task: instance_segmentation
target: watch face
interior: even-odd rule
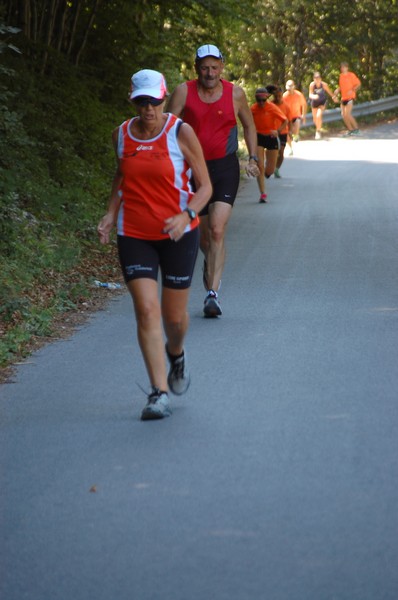
[[[190,220],[193,220],[196,216],[196,212],[193,210],[189,208],[186,209],[186,210],[189,216]]]

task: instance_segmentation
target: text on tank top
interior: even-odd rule
[[[141,140],[134,137],[131,132],[131,125],[136,118],[124,122],[119,128],[117,153],[119,158],[123,179],[119,192],[121,200],[117,223],[117,234],[141,239],[156,240],[167,239],[169,236],[163,232],[166,219],[183,211],[187,206],[193,194],[190,183],[191,170],[182,153],[177,140],[178,130],[182,121],[170,113],[161,132],[153,139]],[[199,225],[196,218],[184,231],[189,231]]]

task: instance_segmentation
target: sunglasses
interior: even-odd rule
[[[266,98],[262,98],[256,97],[256,102],[260,103],[262,102],[266,102],[267,100]]]
[[[155,106],[153,107],[159,106],[164,102],[164,98],[160,99],[158,99],[151,97],[147,97],[141,96],[143,97],[138,97],[134,98],[133,102],[138,106],[141,107],[147,107],[148,105]]]

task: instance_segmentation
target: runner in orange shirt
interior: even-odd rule
[[[295,89],[295,84],[293,80],[288,80],[286,83],[286,90],[283,96],[284,100],[289,107],[291,112],[291,132],[293,137],[293,141],[298,142],[301,122],[305,123],[306,119],[307,105],[304,95],[299,91]]]
[[[341,114],[348,131],[346,135],[348,136],[353,135],[357,135],[360,133],[357,122],[352,114],[353,105],[357,90],[360,88],[361,84],[360,80],[353,72],[349,71],[348,63],[342,62],[340,66],[340,71],[339,84],[334,93],[336,96],[339,92],[341,95]]]
[[[260,194],[259,203],[266,203],[265,178],[269,178],[274,173],[277,161],[280,144],[279,136],[281,132],[288,124],[288,120],[285,115],[273,102],[269,101],[270,97],[276,91],[277,87],[273,85],[262,88],[258,88],[255,93],[256,103],[250,106],[256,128],[257,134],[257,153],[259,162],[258,165],[260,174],[257,178]]]
[[[274,102],[277,107],[284,113],[289,122],[286,126],[282,128],[279,136],[280,140],[280,147],[279,151],[275,170],[274,175],[277,179],[281,177],[279,170],[281,168],[284,158],[284,153],[287,142],[290,148],[290,152],[292,153],[291,144],[291,140],[289,140],[289,135],[291,116],[291,112],[289,107],[286,103],[283,98],[283,92],[281,88],[277,88],[274,94]]]

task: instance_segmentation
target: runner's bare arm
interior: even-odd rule
[[[192,127],[188,123],[183,123],[180,128],[178,135],[178,142],[182,152],[188,164],[192,170],[196,188],[195,194],[189,205],[194,211],[199,212],[204,207],[210,198],[212,193],[212,187],[201,145]]]
[[[317,95],[313,93],[314,83],[315,82],[312,82],[309,87],[309,98],[312,99],[317,99]]]
[[[301,106],[302,110],[302,120],[304,124],[306,120],[307,104],[306,100],[304,95],[300,92],[302,99],[301,97],[302,102]]]
[[[241,87],[235,85],[233,91],[233,98],[235,110],[235,113],[241,122],[243,129],[244,137],[249,155],[256,155],[257,149],[257,135],[252,113],[247,102],[246,96]]]
[[[178,117],[182,117],[184,111],[187,95],[187,85],[184,83],[178,86],[174,91],[167,102],[166,111],[172,113]]]

